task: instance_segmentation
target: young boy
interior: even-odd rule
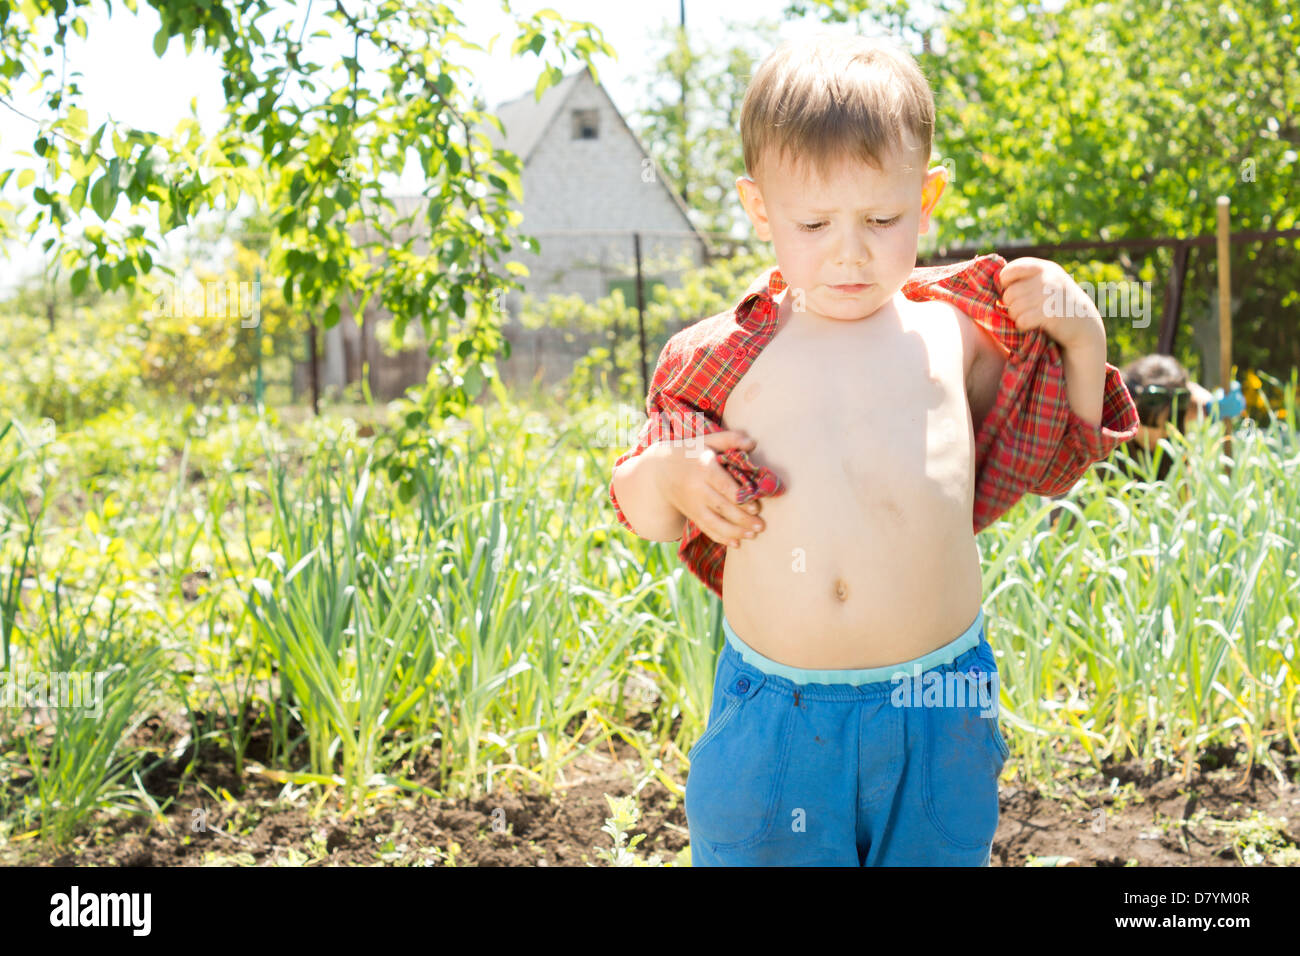
[[[1051,262],[990,256],[938,269],[915,269],[917,242],[945,185],[943,167],[928,172],[934,112],[930,90],[911,57],[864,39],[818,38],[781,47],[756,71],[743,104],[741,129],[747,176],[737,180],[741,198],[760,238],[773,242],[777,267],[760,277],[736,307],[675,334],[659,358],[638,443],[617,460],[609,494],[622,523],[649,540],[680,540],[679,557],[723,601],[725,634],[706,731],[691,752],[686,805],[694,865],[987,865],[998,818],[997,779],[1008,752],[996,719],[996,665],[984,633],[981,569],[974,535],[1027,492],[1061,494],[1092,464],[1136,431],[1136,413],[1116,369],[1107,363],[1104,327],[1088,297]],[[1048,300],[1064,293],[1073,308],[1048,310]]]

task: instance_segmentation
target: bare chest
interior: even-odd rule
[[[969,341],[951,308],[938,303],[908,303],[906,310],[891,309],[855,322],[792,322],[782,327],[730,393],[723,415],[724,426],[748,431],[758,441],[753,460],[773,468],[789,483],[812,474],[842,473],[849,477],[893,478],[890,482],[926,474],[954,454],[961,455],[971,428],[966,386]]]

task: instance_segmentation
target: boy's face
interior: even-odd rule
[[[845,160],[829,171],[827,181],[821,181],[812,170],[797,171],[788,163],[765,157],[760,173],[761,185],[745,175],[736,181],[741,199],[760,239],[773,242],[778,267],[791,292],[793,307],[829,320],[851,321],[870,316],[894,297],[915,268],[918,236],[928,231],[930,214],[945,186],[946,170],[941,166],[924,174],[915,167],[906,169],[901,153],[894,153],[879,170],[857,160]],[[836,288],[848,284],[866,284],[855,288]]]

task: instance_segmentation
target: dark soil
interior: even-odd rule
[[[636,853],[670,862],[689,841],[682,800],[646,770],[636,750],[620,739],[600,743],[564,768],[563,778],[550,798],[519,789],[515,779],[494,784],[493,792],[471,800],[387,797],[346,813],[315,790],[292,801],[283,799],[284,785],[252,772],[241,778],[207,755],[159,822],[144,816],[102,816],[70,845],[53,851],[25,839],[0,844],[0,864],[133,866],[252,865],[352,865],[569,866],[604,863],[594,850],[613,846],[602,827],[610,813],[605,797],[636,792],[642,816],[632,832],[646,834]],[[1178,769],[1143,772],[1137,761],[1108,766],[1100,776],[1092,769],[1060,783],[1060,793],[1048,795],[1019,781],[1013,755],[1002,783],[1001,819],[992,854],[993,866],[1056,865],[1113,866],[1300,865],[1300,788],[1256,765],[1247,776],[1234,751],[1224,748],[1205,756],[1186,783]],[[176,793],[193,750],[151,771],[145,784],[159,802]],[[259,732],[249,749],[250,760],[262,760],[267,744]],[[429,766],[415,765],[413,775],[436,788]],[[141,734],[162,734],[162,723],[155,718]],[[1282,754],[1279,762],[1289,762],[1294,779],[1296,757]],[[1256,812],[1274,823],[1250,823]]]

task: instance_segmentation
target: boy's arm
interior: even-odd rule
[[[1100,427],[1106,375],[1106,345],[1104,335],[1100,343],[1085,343],[1061,348],[1069,404],[1072,411],[1086,424],[1094,429]]]
[[[1136,408],[1124,385],[1118,369],[1106,361],[1104,351],[1094,356],[1063,350],[1062,358],[1068,403],[1065,428],[1058,452],[1028,489],[1032,493],[1047,496],[1064,496],[1095,462],[1105,459],[1120,445],[1136,435],[1139,423]],[[1089,419],[1080,413],[1080,407],[1087,411],[1100,406],[1101,413]],[[1099,379],[1104,385],[1094,385]]]
[[[611,488],[611,499],[620,513],[620,520],[639,536],[651,541],[675,541],[682,537],[686,518],[668,500],[662,489],[661,481],[670,462],[671,446],[664,443],[654,443],[642,453],[623,459],[615,466]]]
[[[714,509],[708,533],[677,508],[676,485],[686,461],[710,451],[736,488],[736,506],[744,505],[754,498],[784,494],[784,485],[771,469],[757,466],[749,457],[744,440],[702,407],[717,408],[722,397],[713,389],[717,359],[701,353],[692,338],[673,338],[665,345],[655,369],[646,402],[647,417],[633,446],[615,461],[609,496],[620,522],[636,535],[654,541],[681,541],[680,553],[690,567],[693,555],[717,547],[723,533],[730,535],[731,525],[740,524],[746,516],[737,510],[727,514]],[[709,480],[715,491],[725,491]]]
[[[609,495],[620,523],[640,537],[653,541],[672,541],[681,539],[686,519],[668,500],[664,492],[663,477],[672,464],[673,453],[683,450],[673,444],[675,440],[695,436],[687,433],[691,418],[682,415],[674,394],[673,383],[683,365],[675,339],[670,338],[663,348],[655,367],[646,401],[646,418],[633,445],[615,461]]]
[[[983,326],[966,386],[975,432],[975,493],[973,528],[977,533],[1002,515],[1026,492],[1051,497],[1066,494],[1087,469],[1137,432],[1137,411],[1117,369],[1105,361],[1104,326],[1097,325],[1103,341],[1087,346],[1085,337],[1077,336],[1071,349],[1051,340],[1041,292],[1026,299],[1023,288],[1003,302],[1000,275],[1007,263],[1000,256],[988,255],[964,264],[918,269],[903,291],[911,298],[947,300]],[[1015,306],[1024,323],[1014,320],[1008,307]],[[1038,314],[1027,315],[1026,305],[1038,304]],[[1083,292],[1066,277],[1076,296]]]
[[[1092,463],[1107,456],[1119,442],[1128,438],[1136,431],[1136,409],[1116,370],[1106,359],[1107,346],[1104,322],[1094,302],[1058,264],[1045,260],[1024,257],[1008,264],[999,272],[998,281],[1007,313],[1020,331],[1038,330],[1050,337],[1059,349],[1067,403],[1065,428],[1061,451],[1046,467],[1045,482],[1029,489],[1038,494],[1055,494],[1072,484]]]

